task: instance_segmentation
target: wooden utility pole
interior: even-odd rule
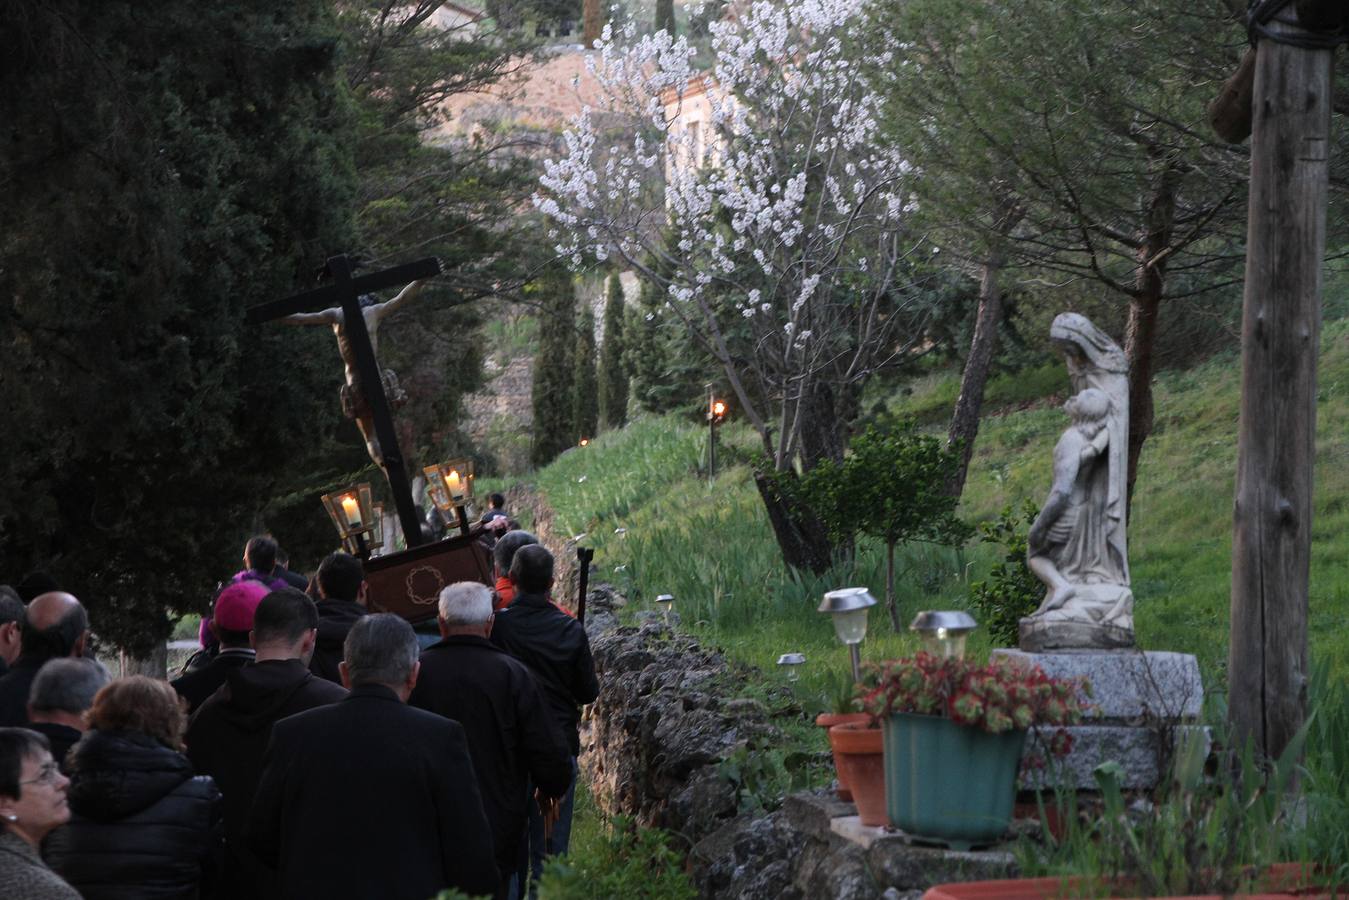
[[[1308,666],[1308,585],[1312,518],[1317,372],[1328,179],[1328,153],[1334,44],[1314,40],[1326,36],[1326,22],[1344,15],[1341,0],[1301,0],[1295,3],[1264,3],[1253,9],[1259,41],[1253,68],[1251,161],[1242,339],[1243,374],[1234,516],[1229,665],[1229,716],[1238,740],[1253,739],[1256,749],[1267,757],[1277,757],[1305,720]]]

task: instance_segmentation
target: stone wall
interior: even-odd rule
[[[835,799],[831,790],[790,795],[780,809],[767,814],[740,813],[736,785],[723,775],[722,761],[739,750],[780,746],[783,737],[759,701],[736,696],[745,673],[736,671],[722,656],[653,617],[637,626],[619,626],[616,612],[625,600],[603,583],[588,592],[586,624],[602,688],[598,701],[589,707],[583,735],[582,770],[598,806],[608,814],[629,816],[641,825],[662,827],[677,835],[676,846],[688,852],[688,870],[702,897],[753,900],[823,898],[866,900],[919,897],[928,886],[946,881],[1009,877],[1015,868],[1009,853],[960,853],[912,847],[899,835],[848,836],[841,827],[856,810]]]

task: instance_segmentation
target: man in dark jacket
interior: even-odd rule
[[[0,727],[23,726],[28,725],[27,704],[32,683],[43,664],[51,658],[83,657],[89,630],[87,612],[74,596],[64,592],[49,592],[35,597],[28,606],[22,631],[20,656],[0,681]]]
[[[0,678],[17,659],[21,651],[21,639],[23,623],[25,618],[25,606],[17,591],[8,585],[0,585]]]
[[[503,877],[500,895],[506,895],[508,878],[514,872],[527,822],[530,780],[548,798],[564,796],[572,777],[571,753],[545,706],[529,668],[489,642],[494,617],[490,589],[478,582],[461,582],[445,588],[440,595],[438,625],[443,640],[422,652],[420,676],[408,703],[457,721],[463,726],[493,837],[497,863]]]
[[[28,704],[29,728],[46,736],[50,742],[52,756],[63,772],[67,772],[67,753],[80,740],[87,727],[83,714],[92,706],[95,694],[111,679],[106,668],[94,659],[49,659],[39,671],[31,686]]]
[[[224,816],[228,861],[222,876],[219,897],[249,899],[263,895],[264,870],[246,849],[243,836],[263,766],[263,758],[273,726],[279,720],[309,709],[333,703],[347,696],[347,691],[310,673],[306,667],[315,645],[318,616],[312,599],[290,588],[269,593],[257,606],[251,639],[256,653],[255,663],[229,672],[225,685],[203,703],[191,720],[186,736],[187,754],[199,774],[212,775],[224,796]]]
[[[229,673],[252,663],[255,655],[249,639],[257,606],[270,591],[267,586],[256,580],[245,580],[227,586],[217,598],[213,607],[210,629],[219,641],[221,650],[210,662],[179,677],[170,683],[187,702],[189,715],[224,684]]]
[[[450,887],[471,895],[491,894],[499,888],[491,837],[461,725],[405,704],[417,681],[419,644],[411,626],[397,616],[382,614],[361,618],[349,631],[340,670],[351,696],[335,704],[300,713],[276,723],[248,825],[249,845],[262,861],[276,869],[277,895],[292,900],[425,900]]]
[[[546,839],[544,822],[537,809],[531,809],[529,835],[530,874],[535,881],[540,876],[545,856],[567,852],[574,795],[575,758],[579,753],[580,707],[597,699],[599,688],[591,652],[583,626],[548,600],[548,592],[553,584],[553,556],[542,545],[525,545],[515,553],[509,574],[517,593],[511,605],[497,613],[490,640],[531,668],[554,720],[562,730],[573,759],[573,779],[556,810],[557,819]]]
[[[336,552],[323,559],[316,576],[321,600],[317,604],[319,618],[317,644],[308,668],[316,675],[334,683],[341,683],[338,667],[342,659],[344,643],[351,628],[358,620],[368,614],[365,601],[367,587],[360,559],[347,553]]]

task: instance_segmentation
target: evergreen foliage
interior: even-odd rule
[[[587,302],[582,310],[579,319],[574,358],[574,369],[572,389],[572,422],[576,438],[593,438],[598,431],[599,409],[596,365],[595,320],[593,311]]]
[[[562,265],[549,267],[525,293],[537,301],[539,322],[537,351],[534,358],[532,391],[533,429],[531,460],[535,466],[543,466],[574,443],[573,394],[576,304],[571,275]]]
[[[676,24],[673,0],[656,0],[654,27],[656,31],[666,31],[673,37],[676,33]]]
[[[624,359],[630,376],[630,391],[642,410],[656,414],[701,405],[703,385],[714,368],[712,360],[696,346],[680,323],[657,314],[662,304],[660,288],[643,280],[636,307],[630,310],[625,327]]]
[[[167,612],[205,608],[216,580],[235,567],[252,516],[269,498],[293,491],[320,456],[332,457],[336,398],[331,334],[244,327],[245,307],[296,292],[328,250],[349,245],[355,177],[342,137],[353,110],[335,70],[339,39],[328,2],[243,0],[224,5],[163,0],[150,16],[130,2],[24,1],[4,5],[0,25],[11,47],[0,64],[0,115],[9,136],[0,166],[7,201],[0,207],[0,327],[6,349],[0,368],[0,414],[9,425],[0,464],[0,545],[6,582],[43,567],[86,603],[98,634],[140,654],[169,635]]]
[[[608,280],[603,319],[603,343],[600,354],[598,399],[600,423],[606,429],[621,428],[626,421],[629,392],[629,377],[625,354],[625,305],[622,285],[618,273],[612,273]]]

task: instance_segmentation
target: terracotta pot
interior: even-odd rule
[[[830,727],[829,734],[841,779],[845,779],[853,793],[854,801],[862,824],[870,826],[886,826],[890,824],[886,812],[885,773],[882,732],[880,728],[868,727],[869,722],[849,722]]]
[[[870,718],[868,714],[859,712],[855,713],[820,713],[815,720],[815,724],[825,730],[827,738],[829,729],[835,725],[847,722],[866,722]],[[839,785],[837,791],[838,798],[845,802],[853,803],[853,796],[845,780],[838,762],[838,757],[836,752],[834,758],[837,777]]]

